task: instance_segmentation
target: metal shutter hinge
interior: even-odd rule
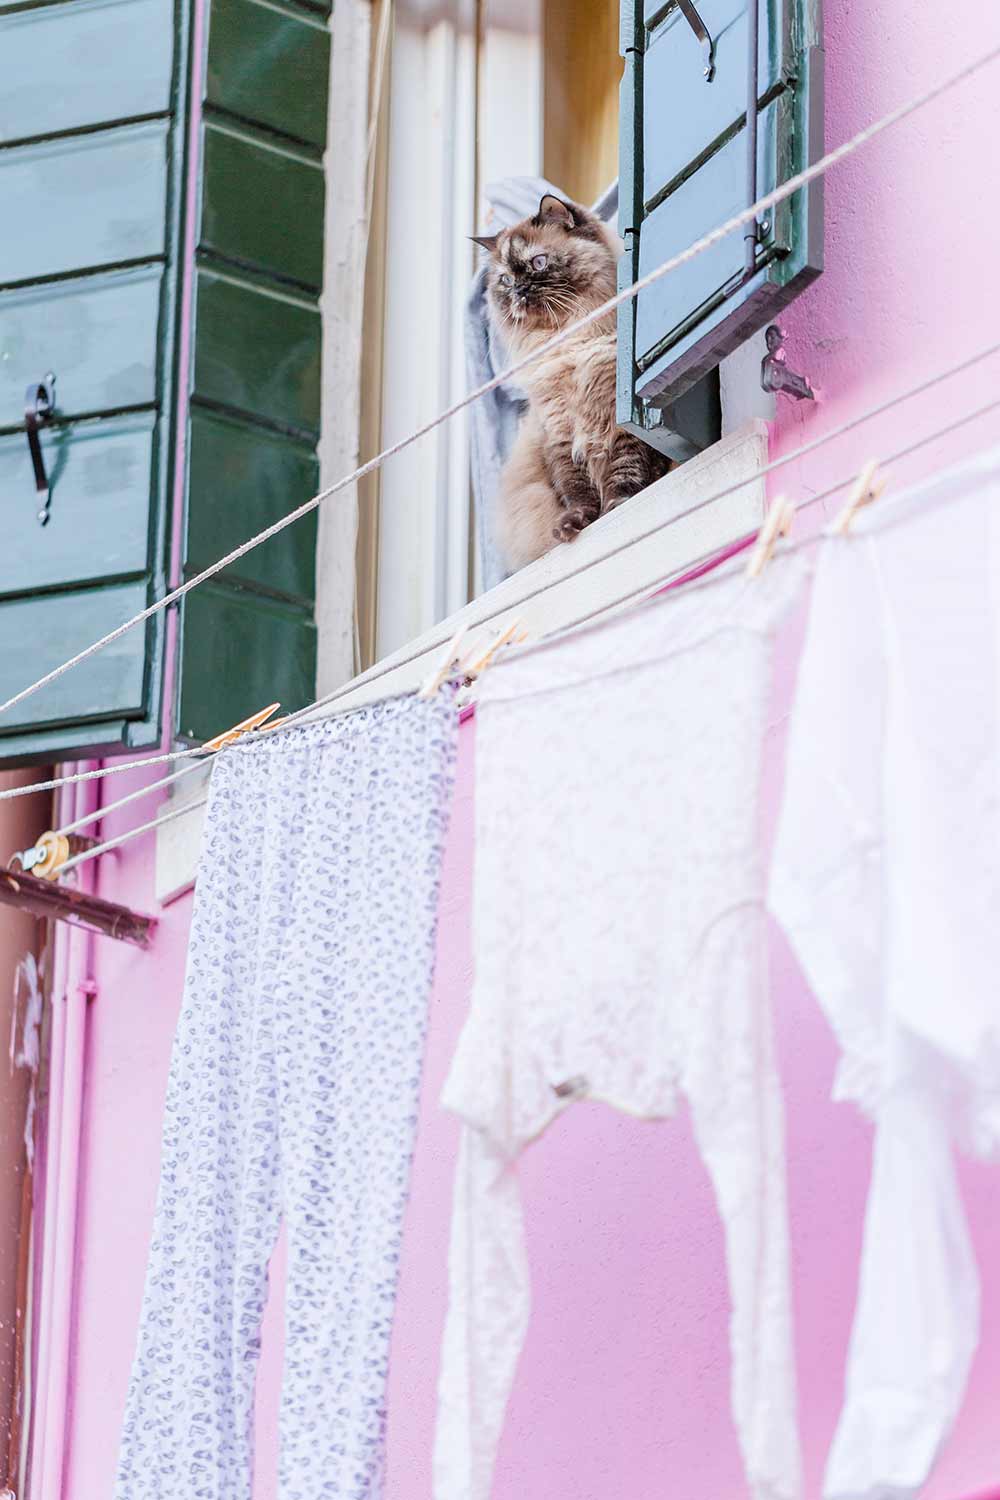
[[[708,30],[693,0],[677,0],[678,8],[699,41],[705,50],[705,65],[702,71],[706,82],[712,82],[715,74],[715,42]]]

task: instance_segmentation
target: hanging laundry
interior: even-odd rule
[[[958,1413],[978,1335],[978,1277],[951,1154],[955,1139],[983,1158],[1000,1150],[1000,1016],[996,1000],[1000,939],[1000,449],[895,499],[884,498],[858,514],[847,537],[828,536],[821,545],[790,735],[785,793],[770,887],[770,902],[842,1047],[835,1096],[855,1100],[876,1122],[873,1170],[866,1216],[859,1296],[849,1355],[845,1403],[827,1465],[825,1493],[832,1500],[870,1500],[911,1495],[923,1485]]]
[[[463,1117],[450,1255],[450,1304],[443,1345],[434,1469],[435,1500],[488,1500],[499,1437],[529,1314],[529,1289],[516,1165],[523,1148],[578,1097],[599,1100],[644,1118],[671,1117],[684,1096],[724,1224],[730,1289],[733,1410],[752,1493],[761,1500],[788,1500],[799,1492],[799,1467],[789,1288],[782,1103],[775,1068],[765,968],[764,879],[758,840],[758,790],[775,631],[798,594],[806,566],[796,557],[774,560],[759,581],[737,576],[494,664],[483,682],[477,712],[474,931],[476,975],[472,1006],[446,1085],[443,1102]]]
[[[184,998],[168,1086],[160,1188],[136,1358],[128,1398],[116,1493],[119,1500],[250,1500],[253,1389],[269,1257],[283,1216],[288,1239],[285,1355],[280,1427],[280,1500],[379,1496],[383,1461],[384,1392],[432,967],[439,870],[450,796],[457,718],[450,694],[400,699],[224,752],[214,769],[193,917]]]

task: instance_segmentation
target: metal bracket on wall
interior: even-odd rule
[[[768,351],[761,364],[761,385],[764,392],[787,394],[799,400],[815,400],[815,393],[807,378],[790,370],[787,365],[787,357],[783,348],[784,334],[778,325],[772,324],[765,330],[765,340]]]
[[[697,38],[705,49],[705,65],[703,71],[706,82],[712,82],[715,72],[715,42],[708,30],[693,0],[677,0],[678,8]]]
[[[36,489],[43,501],[36,515],[40,525],[47,526],[50,516],[51,490],[45,467],[39,434],[41,428],[51,421],[55,410],[55,374],[49,371],[42,382],[28,385],[25,395],[25,424]]]
[[[8,868],[0,871],[0,906],[10,906],[40,917],[63,921],[144,948],[149,947],[157,920],[78,889]]]

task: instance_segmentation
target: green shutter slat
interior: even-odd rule
[[[159,732],[145,720],[105,720],[97,722],[86,721],[66,727],[49,724],[38,730],[28,730],[16,735],[0,736],[0,761],[5,769],[75,759],[95,759],[107,754],[110,748],[123,748],[133,753],[159,746]]]
[[[0,7],[0,56],[18,75],[0,101],[0,224],[17,225],[17,234],[0,235],[0,494],[5,506],[5,546],[0,551],[0,639],[17,645],[0,653],[0,696],[8,696],[163,594],[168,584],[168,507],[178,446],[184,444],[180,566],[187,578],[316,491],[320,395],[320,328],[329,29],[321,8],[284,0],[207,0],[205,52],[192,56],[187,45],[194,0],[32,0],[16,9]],[[315,517],[307,518],[183,602],[172,686],[177,728],[199,738],[257,708],[261,693],[294,708],[315,694]],[[160,736],[167,617],[159,615],[33,697],[0,724],[0,764],[146,747]],[[42,529],[23,425],[24,388],[51,370],[56,374],[56,418],[41,437],[52,487],[51,520]],[[190,308],[180,305],[181,213],[194,204],[195,286]],[[175,350],[178,333],[190,339],[190,404],[179,427]],[[188,91],[193,78],[203,90],[203,123],[198,148],[186,155]]]
[[[79,424],[42,432],[42,451],[54,488],[49,524],[43,529],[36,521],[38,503],[26,441],[23,433],[0,438],[0,494],[4,508],[4,542],[0,550],[0,596],[87,583],[144,573],[149,563],[150,546],[148,497],[153,463],[154,416],[150,414],[130,418]],[[0,625],[6,641],[12,625],[0,610]]]
[[[329,32],[324,19],[271,0],[210,0],[206,106],[197,248],[198,265],[186,484],[184,571],[188,578],[317,492],[320,472],[315,450],[320,421],[321,325],[317,302],[323,279],[324,182],[321,155],[325,143]],[[316,516],[298,521],[183,600],[174,729],[186,740],[207,738],[269,701],[279,700],[287,711],[315,697],[316,632],[314,627]]]
[[[774,240],[782,253],[775,255],[754,278],[720,300],[674,339],[658,358],[646,360],[635,384],[639,395],[658,399],[681,394],[732,350],[779,315],[782,308],[814,280],[822,266],[822,181],[807,190],[795,195],[783,212],[775,216]],[[794,99],[781,97],[776,104],[779,113],[801,117],[802,111],[822,108],[822,50],[811,48],[802,67],[801,84]],[[788,160],[806,162],[798,129],[812,129],[815,141],[816,125],[778,128],[779,143],[786,156],[780,175],[783,180],[800,166],[788,167]],[[820,144],[815,155],[823,154]]]
[[[206,101],[212,106],[309,143],[321,151],[325,147],[329,52],[329,37],[324,21],[281,9],[278,5],[250,0],[210,0]]]
[[[631,121],[630,129],[620,129],[619,162],[619,195],[618,222],[619,232],[623,238],[639,228],[642,213],[641,189],[642,173],[641,91],[639,84],[640,61],[632,50],[625,52],[619,95],[621,119]]]
[[[168,0],[62,0],[0,14],[0,48],[5,74],[0,142],[0,224],[17,230],[0,236],[0,492],[4,508],[4,544],[0,551],[0,696],[11,695],[116,626],[164,592],[166,571],[166,516],[175,442],[174,353],[187,75],[189,4]],[[73,669],[0,720],[0,764],[16,764],[144,748],[160,740],[165,622],[160,616]],[[43,529],[23,425],[24,389],[55,371],[56,419],[42,433],[42,448],[51,488],[50,520]]]
[[[626,56],[629,50],[637,46],[639,24],[636,14],[636,7],[635,0],[621,0],[619,14],[619,51],[622,56]]]
[[[741,133],[708,159],[702,168],[685,180],[667,200],[645,218],[641,229],[638,273],[641,277],[744,208],[746,178],[744,137]],[[741,277],[744,263],[743,234],[738,229],[696,258],[667,274],[639,297],[636,318],[636,359],[641,369],[653,348],[696,316],[732,279]],[[758,179],[761,193],[775,185],[777,107],[773,105],[761,114],[758,127]]]
[[[276,277],[298,282],[317,292],[322,285],[324,182],[321,165],[238,132],[234,127],[209,126],[205,129],[202,210],[199,247]]]
[[[635,406],[634,375],[631,359],[627,361],[621,357],[621,350],[626,347],[630,352],[634,347],[635,302],[633,298],[619,305],[617,316],[619,355],[616,374],[616,418],[619,425],[631,426],[642,418]],[[637,240],[633,231],[623,230],[624,251],[619,261],[617,279],[617,290],[622,291],[636,280],[637,253]]]
[[[801,54],[794,92],[782,96],[779,102],[782,122],[779,131],[779,177],[783,182],[806,165],[818,161],[825,152],[824,118],[825,60],[821,46],[809,46]],[[823,266],[825,223],[824,179],[820,177],[775,208],[775,235],[785,253],[771,268],[770,277],[776,287],[787,288],[789,297],[797,294],[797,285],[815,278]]]
[[[0,652],[0,696],[6,698],[25,686],[27,680],[44,674],[143,608],[147,602],[148,589],[144,581],[68,593],[41,594],[4,603],[0,619],[5,649]],[[19,730],[72,720],[114,716],[137,717],[144,713],[147,636],[142,627],[132,631],[5,715],[0,726],[0,757],[4,754],[5,740]],[[7,643],[17,643],[15,651]]]
[[[674,2],[646,0],[632,74],[623,85],[621,119],[622,196],[634,217],[636,271],[644,276],[750,204],[746,168],[746,94],[747,0],[699,0],[699,11],[715,42],[715,77],[705,82],[703,49]],[[697,438],[720,359],[768,322],[818,275],[822,267],[822,184],[817,182],[765,217],[753,274],[744,274],[742,229],[638,293],[634,316],[619,315],[619,420],[660,449],[681,458]],[[754,0],[759,10],[757,197],[761,196],[822,155],[822,53],[815,0]]]
[[[314,698],[316,633],[312,618],[293,608],[254,594],[224,588],[212,582],[193,592],[182,601],[181,653],[189,660],[197,654],[198,670],[187,669],[182,673],[177,718],[179,733],[190,740],[205,740],[269,702],[279,700],[285,713],[303,706]]]
[[[189,435],[189,511],[185,565],[188,575],[196,573],[284,515],[319,488],[319,467],[313,450],[281,436],[197,410],[192,413]],[[221,579],[284,594],[311,607],[315,594],[316,514],[302,518],[271,541],[254,550],[220,575]]]
[[[58,410],[61,419],[152,404],[156,398],[158,320],[163,271],[156,265],[146,268],[0,293],[0,429],[23,429],[25,388],[50,370],[56,373]]]
[[[167,111],[170,103],[173,8],[171,0],[65,0],[59,4],[24,10],[0,17],[0,56],[3,60],[3,86],[0,90],[0,143]]]
[[[318,310],[281,295],[202,270],[198,273],[195,353],[194,394],[205,400],[308,433],[318,434],[320,411],[320,316]]]
[[[165,210],[167,162],[167,124],[151,123],[4,150],[0,155],[0,201],[4,226],[17,225],[17,232],[0,235],[0,286],[162,255],[165,248]]]
[[[693,170],[694,162],[739,125],[746,108],[747,13],[745,0],[700,0],[699,11],[715,42],[715,75],[708,85],[703,77],[704,49],[678,10],[671,10],[649,38],[643,61],[644,112],[643,199],[649,205],[669,184]],[[771,29],[776,20],[772,4],[760,4],[758,98],[765,98],[779,78],[781,52],[771,44]]]

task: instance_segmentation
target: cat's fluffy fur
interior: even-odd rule
[[[539,557],[559,541],[571,541],[586,526],[667,471],[670,462],[615,423],[616,346],[615,317],[611,312],[532,364],[518,378],[529,399],[529,407],[501,477],[499,504],[500,541],[510,565],[517,568]],[[512,358],[517,359],[540,346],[559,329],[600,305],[616,292],[616,262],[622,247],[614,231],[585,209],[546,194],[534,216],[495,236],[476,239],[490,252],[487,286],[489,301]]]

